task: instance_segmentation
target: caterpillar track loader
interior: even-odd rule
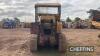
[[[91,23],[91,28],[96,29],[100,29],[100,11],[98,10],[92,10],[92,9],[87,13],[90,13]]]
[[[32,28],[31,33],[33,34],[37,34],[37,39],[36,37],[37,42],[36,40],[36,46],[35,44],[36,48],[35,50],[40,50],[44,48],[51,49],[52,48],[56,49],[60,51],[63,51],[60,49],[64,47],[60,46],[63,44],[61,43],[62,41],[61,37],[62,23],[60,20],[61,12],[61,4],[57,3],[38,3],[36,4],[35,5],[35,22],[36,23],[32,24],[31,30]]]

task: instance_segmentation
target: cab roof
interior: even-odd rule
[[[35,7],[61,7],[61,4],[59,3],[39,3],[35,4]]]

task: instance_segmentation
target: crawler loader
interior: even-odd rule
[[[36,40],[37,40],[35,44],[37,45],[34,45],[33,44],[33,49],[34,47],[35,46],[37,48],[34,50],[40,50],[44,48],[51,49],[52,48],[56,49],[60,51],[64,51],[63,50],[62,44],[64,44],[60,42],[64,42],[62,40],[61,32],[62,28],[62,22],[60,21],[61,11],[61,5],[58,3],[39,3],[35,4],[35,23],[32,24],[31,31],[32,34],[37,34]]]
[[[100,29],[100,11],[98,10],[91,10],[87,12],[90,13],[90,18],[91,20],[90,23],[91,21],[90,28],[95,29]]]

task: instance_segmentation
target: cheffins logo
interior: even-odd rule
[[[67,49],[71,52],[94,52],[94,46],[71,46]]]

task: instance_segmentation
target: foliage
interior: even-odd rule
[[[78,17],[76,17],[74,21],[77,22],[77,21],[82,20]]]
[[[72,20],[68,17],[67,16],[66,22],[72,22]]]

